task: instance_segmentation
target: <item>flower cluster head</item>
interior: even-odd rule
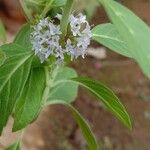
[[[69,20],[69,24],[67,36],[62,41],[61,36],[62,38],[62,33],[60,29],[60,25],[52,22],[49,18],[47,18],[40,20],[38,24],[34,26],[33,31],[31,34],[31,38],[32,48],[35,52],[35,53],[40,59],[42,64],[49,56],[55,56],[57,63],[63,63],[64,61],[64,55],[66,54],[70,56],[71,56],[71,60],[80,56],[84,57],[87,52],[87,49],[90,43],[91,36],[92,36],[91,32],[91,28],[84,15],[80,14],[76,16],[70,14]],[[61,15],[57,15],[57,18],[61,19]]]

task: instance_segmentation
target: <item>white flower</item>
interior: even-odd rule
[[[74,42],[72,42],[69,38],[67,41],[66,47],[68,50],[68,54],[71,55],[71,61],[74,58],[76,58],[80,56],[81,55],[84,59],[86,52],[87,54],[87,49],[90,44],[91,36],[92,38],[91,28],[89,24],[86,19],[86,16],[85,16],[81,14],[80,14],[77,16],[71,15],[69,19],[70,23],[71,30],[75,40],[76,40],[76,41],[75,45]]]
[[[75,36],[79,35],[80,37],[81,32],[81,28],[84,23],[87,23],[86,18],[86,16],[84,16],[81,14],[79,14],[79,15],[75,17],[74,15],[70,15],[69,21],[70,21],[71,30],[74,36]]]
[[[40,20],[40,22],[34,27],[34,31],[31,34],[31,38],[32,48],[35,52],[36,55],[40,58],[41,62],[41,63],[45,61],[50,55],[54,55],[55,57],[59,59],[59,58],[63,58],[62,53],[61,54],[62,49],[59,43],[61,31],[60,33],[60,26],[52,23],[47,19],[49,18],[44,18],[46,19]]]
[[[59,64],[63,64],[64,60],[64,55],[65,53],[71,56],[71,60],[80,56],[84,57],[87,52],[87,49],[90,43],[91,36],[92,36],[91,32],[91,28],[84,15],[80,14],[76,16],[70,14],[69,21],[70,29],[69,34],[71,31],[71,35],[67,35],[66,41],[63,41],[65,44],[62,49],[61,36],[60,25],[57,25],[53,23],[47,18],[40,20],[38,24],[34,26],[34,30],[31,34],[31,38],[32,48],[37,56],[40,58],[42,64],[49,56],[55,56],[57,60],[56,63]],[[55,16],[60,19],[63,17],[60,15]]]

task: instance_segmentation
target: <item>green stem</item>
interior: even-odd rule
[[[60,23],[60,27],[63,37],[65,37],[67,33],[67,31],[69,20],[69,16],[72,10],[73,5],[74,1],[75,0],[67,0],[64,10],[64,11],[61,22]]]
[[[51,8],[51,6],[54,1],[55,0],[50,0],[49,2],[44,9],[41,15],[41,16],[43,19]]]
[[[24,12],[27,19],[28,20],[32,20],[32,16],[30,12],[22,0],[19,0],[19,1]]]
[[[44,69],[45,69],[46,82],[46,86],[43,94],[42,100],[44,104],[44,106],[47,100],[50,89],[50,80],[49,67],[45,67]]]

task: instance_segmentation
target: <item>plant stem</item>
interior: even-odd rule
[[[46,81],[46,85],[43,95],[42,99],[43,105],[44,107],[47,102],[48,98],[48,97],[50,90],[54,85],[54,81],[56,76],[57,76],[59,69],[59,67],[55,65],[56,66],[51,66],[51,68],[50,67],[46,67],[44,68],[45,70]],[[51,70],[50,72],[49,69],[51,69]]]
[[[69,20],[69,16],[72,10],[73,5],[74,1],[75,0],[67,0],[64,10],[64,11],[61,22],[60,23],[60,27],[63,37],[65,37],[67,32],[68,24]]]
[[[54,1],[55,0],[50,0],[49,2],[44,9],[41,15],[42,18],[44,18],[49,10],[50,10],[51,6]]]
[[[44,69],[45,69],[46,83],[46,85],[43,95],[42,99],[44,106],[47,100],[50,88],[50,78],[49,71],[49,67],[45,67]]]
[[[19,0],[19,1],[24,12],[27,19],[28,20],[32,20],[32,16],[28,9],[22,0]]]

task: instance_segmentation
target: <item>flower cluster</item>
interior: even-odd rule
[[[91,37],[91,32],[89,23],[86,21],[86,17],[84,15],[80,14],[76,16],[70,14],[69,20],[69,24],[70,28],[69,34],[66,39],[66,41],[62,42],[66,44],[63,47],[61,41],[61,36],[60,25],[57,25],[53,23],[49,20],[49,18],[42,19],[38,24],[34,26],[33,31],[31,34],[31,38],[32,48],[35,52],[35,53],[40,59],[42,64],[49,56],[55,56],[57,60],[57,63],[63,63],[64,61],[64,54],[71,56],[71,60],[80,56],[84,57],[87,51],[87,47],[89,46]],[[61,19],[61,15],[58,15],[60,20]]]
[[[35,52],[36,55],[40,58],[41,62],[43,62],[51,55],[55,55],[55,57],[63,59],[63,53],[60,45],[59,44],[60,36],[61,32],[60,31],[60,27],[50,22],[48,18],[44,18],[46,19],[40,20],[40,22],[34,27],[34,31],[31,34],[31,38],[32,48]]]
[[[69,19],[71,30],[72,33],[74,38],[76,41],[75,45],[74,42],[69,39],[67,41],[66,45],[66,49],[69,54],[71,57],[71,59],[76,58],[81,55],[84,59],[84,55],[86,54],[88,46],[89,46],[91,37],[92,36],[91,32],[91,28],[89,24],[86,20],[86,16],[85,16],[81,14],[79,14],[79,15],[75,17],[76,16],[71,15]]]

